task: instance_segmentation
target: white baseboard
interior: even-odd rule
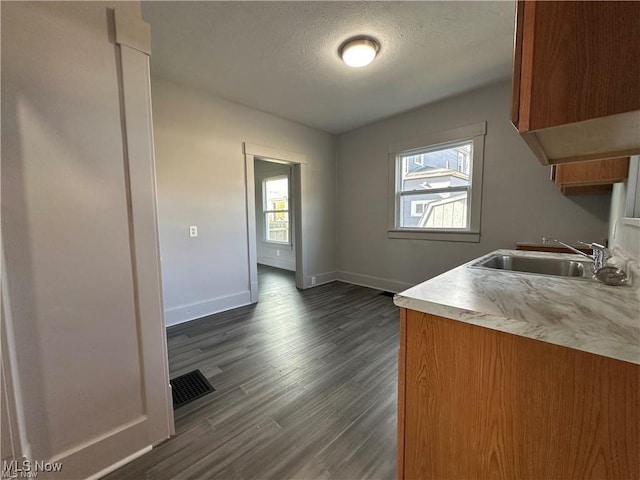
[[[339,271],[337,274],[337,280],[348,283],[371,288],[396,293],[403,291],[413,286],[412,284],[395,280],[349,272]]]
[[[337,280],[337,272],[327,272],[313,275],[309,275],[306,282],[305,288],[311,288],[315,287],[332,282]],[[313,284],[312,283],[311,277],[315,277],[317,283]]]
[[[251,282],[250,287],[250,303],[257,303],[259,300],[258,296],[259,290],[258,282],[257,281],[255,282]]]
[[[286,259],[270,257],[263,256],[259,256],[256,263],[282,269],[292,271],[296,270],[294,261]]]
[[[164,314],[165,320],[165,326],[175,325],[206,316],[235,308],[251,304],[251,296],[249,290],[233,294],[214,298],[188,305],[184,305],[167,309],[166,308]]]

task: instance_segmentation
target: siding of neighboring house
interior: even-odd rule
[[[460,216],[458,222],[450,222],[446,225],[456,225],[463,229],[466,225],[466,192],[443,192],[439,194],[428,194],[407,196],[403,198],[402,219],[402,226],[408,228],[422,226],[438,226],[439,222],[435,220],[436,212],[443,212],[449,208],[444,205],[452,206]],[[410,174],[403,183],[404,190],[447,187],[468,185],[468,176],[460,172],[441,169],[425,169]]]

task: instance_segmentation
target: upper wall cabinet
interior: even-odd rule
[[[625,181],[627,179],[629,171],[629,157],[621,158],[588,161],[575,163],[556,165],[551,166],[551,178],[560,188],[562,193],[566,195],[611,193],[613,184]]]
[[[542,163],[546,165],[626,156],[640,153],[640,1],[602,2],[585,1],[569,2],[547,2],[526,0],[517,3],[512,108],[511,121]]]

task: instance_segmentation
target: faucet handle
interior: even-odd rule
[[[592,256],[594,264],[594,271],[596,274],[605,266],[607,262],[611,257],[610,251],[604,246],[600,244],[596,243],[586,243],[581,241],[577,243],[579,243],[588,246],[594,251]]]

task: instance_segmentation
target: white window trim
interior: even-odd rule
[[[389,195],[388,204],[388,238],[397,239],[414,239],[467,242],[478,243],[480,239],[481,209],[484,148],[484,138],[486,134],[486,121],[445,131],[432,133],[421,137],[389,145],[388,154]],[[468,229],[430,229],[402,228],[398,226],[400,207],[397,192],[397,183],[398,159],[400,155],[415,150],[428,149],[447,144],[470,139],[473,143],[473,147],[471,184],[468,191],[469,199],[470,224]]]
[[[290,205],[291,181],[289,175],[279,175],[270,177],[264,179],[262,183],[263,211],[263,218],[264,226],[263,231],[264,235],[263,240],[264,243],[282,246],[292,246],[291,212]],[[265,208],[267,204],[267,197],[266,186],[267,182],[279,180],[284,178],[287,178],[288,194],[288,208],[285,210],[268,210]],[[288,213],[288,231],[289,229],[288,235],[289,241],[286,242],[273,240],[268,239],[267,215],[270,213],[278,213],[280,212],[284,212]]]

